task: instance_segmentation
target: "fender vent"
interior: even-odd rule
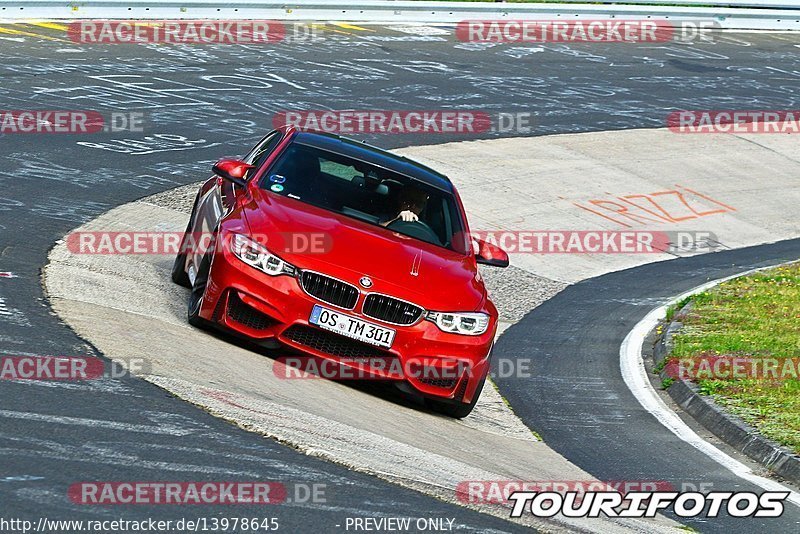
[[[276,322],[267,315],[244,303],[235,291],[231,291],[228,302],[227,315],[230,319],[242,325],[258,330],[264,330]]]

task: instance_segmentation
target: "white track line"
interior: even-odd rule
[[[166,424],[160,425],[155,425],[135,424],[115,421],[42,414],[29,412],[23,412],[7,410],[0,410],[0,418],[7,418],[42,421],[53,424],[76,425],[98,428],[103,428],[130,432],[154,434],[162,434],[174,436],[184,436],[194,434],[198,429],[190,428],[183,428],[179,426]]]
[[[11,311],[8,308],[5,303],[5,300],[2,298],[0,298],[0,315],[12,315]]]
[[[730,456],[699,436],[663,401],[650,382],[644,364],[641,351],[645,338],[657,325],[660,319],[664,317],[669,306],[685,298],[704,291],[726,281],[753,273],[764,269],[754,269],[746,272],[706,283],[676,297],[669,302],[653,310],[632,329],[621,344],[620,351],[620,367],[623,378],[628,387],[640,404],[662,424],[682,440],[694,447],[739,477],[768,491],[789,491],[788,501],[800,507],[800,494],[773,480],[755,474],[749,467]]]

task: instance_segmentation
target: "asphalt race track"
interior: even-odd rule
[[[688,444],[679,440],[640,405],[620,375],[620,342],[640,319],[661,303],[704,283],[746,271],[796,259],[800,254],[800,239],[655,263],[597,277],[572,285],[534,310],[521,321],[507,330],[496,346],[496,357],[529,358],[536,362],[534,379],[500,378],[500,390],[527,424],[540,431],[544,440],[560,453],[602,480],[666,481],[676,488],[720,490],[757,491],[757,487],[749,485]],[[790,505],[779,520],[736,518],[721,516],[715,520],[683,518],[682,522],[703,532],[728,532],[744,528],[749,531],[796,532],[800,523],[800,510]]]
[[[244,153],[270,128],[274,113],[289,109],[459,109],[536,114],[533,135],[664,126],[666,114],[677,109],[796,109],[800,37],[792,35],[728,34],[713,43],[645,45],[616,44],[516,46],[489,46],[460,43],[440,27],[423,32],[406,27],[323,27],[324,43],[288,43],[272,45],[125,45],[89,46],[72,43],[57,29],[15,24],[0,34],[0,109],[81,110],[145,113],[145,132],[80,135],[3,135],[0,139],[0,273],[0,350],[3,355],[90,355],[98,352],[68,329],[50,309],[41,285],[41,270],[54,243],[72,229],[120,204],[205,178],[212,160]],[[4,382],[0,388],[0,445],[3,455],[2,502],[20,518],[156,517],[176,520],[187,513],[163,507],[80,507],[67,500],[66,487],[78,481],[176,479],[273,480],[327,484],[327,504],[291,502],[273,513],[289,531],[338,532],[345,517],[415,516],[457,518],[463,532],[522,531],[518,525],[449,504],[303,454],[225,423],[139,379],[123,377],[86,383]],[[735,482],[705,457],[685,448],[638,406],[619,377],[619,340],[659,300],[716,277],[798,256],[798,242],[787,243],[660,263],[576,284],[510,329],[498,346],[500,353],[529,354],[541,361],[534,384],[502,379],[499,386],[519,415],[561,454],[600,479],[710,480],[727,490]],[[488,132],[476,135],[365,135],[366,140],[387,148],[516,135],[512,132]],[[747,525],[772,532],[797,531],[800,513],[789,506],[780,522]],[[264,510],[218,507],[195,515],[264,515]],[[702,531],[731,530],[729,520],[691,525]],[[586,382],[550,380],[585,372]],[[591,422],[575,414],[593,413]]]

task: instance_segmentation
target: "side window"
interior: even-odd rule
[[[253,165],[257,168],[261,166],[280,142],[282,137],[279,131],[273,131],[263,138],[249,154],[245,157],[245,162]]]

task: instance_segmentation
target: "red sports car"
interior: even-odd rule
[[[271,348],[290,347],[316,360],[359,371],[359,377],[394,380],[403,391],[422,396],[434,411],[461,418],[472,411],[487,376],[498,314],[478,273],[477,263],[507,267],[508,255],[493,244],[471,239],[461,200],[449,178],[411,160],[351,139],[285,127],[267,134],[243,160],[221,160],[212,167],[215,175],[200,187],[172,274],[174,282],[191,288],[187,318],[193,326],[215,325]]]

